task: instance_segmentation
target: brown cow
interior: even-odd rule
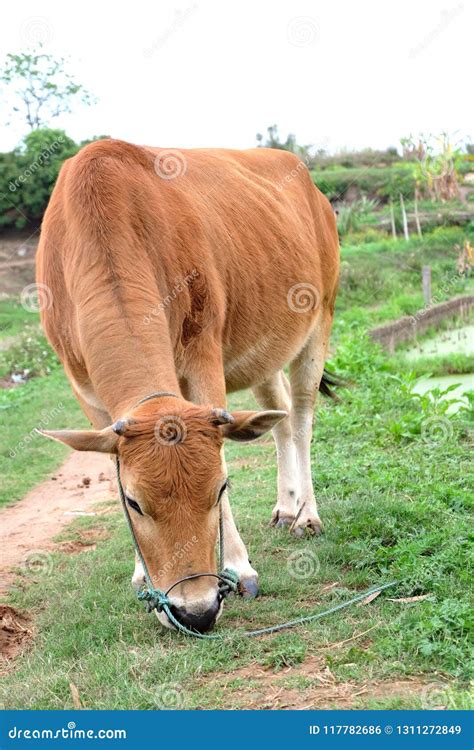
[[[164,589],[187,574],[216,571],[215,546],[218,529],[218,503],[222,503],[226,543],[226,566],[239,572],[242,594],[257,594],[257,578],[234,522],[226,490],[227,474],[222,447],[223,439],[252,440],[272,428],[278,455],[278,494],[272,517],[273,526],[289,525],[295,535],[321,530],[311,478],[310,449],[315,397],[321,381],[333,315],[337,287],[339,254],[334,214],[326,198],[316,189],[304,164],[290,152],[262,148],[245,151],[199,149],[175,151],[135,146],[115,139],[92,143],[64,164],[45,215],[37,261],[37,281],[48,289],[42,316],[43,328],[62,362],[73,389],[95,431],[53,431],[45,434],[78,450],[101,451],[121,456],[122,477],[136,533],[155,586]],[[202,631],[212,628],[221,608],[216,579],[200,577],[180,584],[172,592],[173,612],[184,624]],[[226,393],[250,387],[265,411],[225,413]],[[137,406],[140,399],[156,391],[177,394],[151,399]],[[144,574],[137,564],[132,581],[139,586]],[[289,383],[282,370],[289,363]],[[163,612],[159,620],[170,625]]]

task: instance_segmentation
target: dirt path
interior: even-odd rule
[[[290,709],[294,710],[323,709],[351,709],[362,707],[365,700],[382,700],[409,696],[413,698],[420,697],[422,707],[441,710],[446,708],[447,686],[436,673],[431,678],[427,675],[377,680],[369,677],[362,682],[349,681],[345,682],[336,678],[327,664],[327,654],[345,644],[343,642],[324,649],[320,655],[309,655],[302,664],[285,668],[276,672],[257,664],[241,667],[225,674],[217,673],[202,678],[203,685],[212,680],[212,684],[231,696],[232,703],[225,708],[252,710],[258,709],[275,710]]]
[[[114,466],[108,457],[97,453],[81,453],[75,452],[62,464],[52,476],[27,494],[22,500],[0,512],[0,595],[5,594],[15,579],[14,569],[20,566],[41,564],[41,556],[58,548],[53,539],[61,529],[79,515],[105,512],[92,507],[97,503],[110,501],[110,505],[117,504],[117,493],[115,487]]]

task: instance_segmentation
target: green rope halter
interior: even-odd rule
[[[165,591],[154,587],[148,568],[140,548],[131,519],[121,479],[119,458],[116,456],[116,469],[119,494],[124,513],[136,553],[144,570],[146,586],[137,593],[138,600],[146,602],[148,612],[155,610],[159,613],[164,612],[169,620],[177,630],[187,635],[206,640],[221,640],[230,636],[226,634],[216,634],[200,633],[186,627],[172,613],[170,600],[168,596],[171,590],[184,581],[202,577],[214,577],[218,579],[218,586],[221,597],[224,598],[230,594],[238,591],[239,575],[233,569],[222,569],[224,562],[224,527],[222,506],[219,506],[219,566],[222,572],[216,573],[199,573],[190,575],[180,579]],[[300,617],[278,625],[245,631],[241,635],[247,637],[269,634],[317,620],[362,600],[374,593],[379,592],[396,585],[399,581],[392,581],[373,588],[327,610],[314,614]],[[170,397],[178,397],[172,392],[155,392],[140,400],[137,405],[154,398],[163,396]]]

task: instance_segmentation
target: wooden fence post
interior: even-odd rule
[[[419,237],[422,237],[422,233],[419,215],[418,208],[418,190],[415,186],[414,201],[414,205],[415,219],[417,231]]]
[[[394,210],[393,199],[391,199],[390,202],[390,215],[391,225],[392,235],[393,239],[396,239],[397,235],[396,233],[395,216]]]
[[[410,241],[408,240],[410,239],[409,234],[407,216],[404,203],[403,195],[400,192],[400,203],[402,214],[403,224],[404,236],[406,241]]]
[[[431,266],[423,266],[422,273],[422,282],[424,301],[426,306],[430,305],[432,297],[431,292]]]

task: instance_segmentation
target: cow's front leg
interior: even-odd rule
[[[146,583],[145,578],[145,573],[141,562],[135,553],[135,566],[134,571],[132,577],[132,585],[136,592],[141,590]]]
[[[227,492],[226,490],[221,500],[222,506],[224,537],[224,554],[223,567],[234,570],[239,575],[239,584],[238,588],[241,595],[248,598],[252,598],[258,596],[258,575],[251,565],[245,545],[242,540],[236,526],[234,519]]]

